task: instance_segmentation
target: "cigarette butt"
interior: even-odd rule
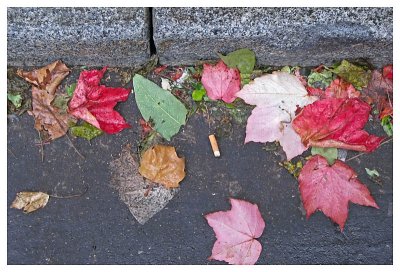
[[[209,140],[215,157],[220,157],[220,153],[217,141],[215,135],[211,134],[210,136],[209,134]]]

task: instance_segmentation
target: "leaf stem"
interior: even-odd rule
[[[84,191],[82,193],[73,195],[61,196],[56,195],[48,194],[50,197],[62,199],[67,199],[71,198],[80,197],[84,195],[88,190],[89,186],[86,185]]]

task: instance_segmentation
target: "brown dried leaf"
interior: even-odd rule
[[[28,72],[20,70],[16,71],[18,75],[34,85],[32,88],[32,111],[28,113],[35,117],[35,123],[34,127],[40,132],[45,132],[44,140],[53,140],[63,136],[68,130],[70,122],[75,122],[75,118],[55,107],[51,104],[55,97],[55,93],[58,86],[64,78],[68,75],[70,71],[66,65],[60,61],[57,61],[42,68]]]
[[[11,208],[22,209],[23,209],[24,213],[30,213],[39,209],[45,207],[49,199],[49,195],[45,193],[41,192],[19,192],[11,205]]]
[[[65,64],[59,60],[39,69],[28,72],[23,71],[20,69],[18,69],[17,74],[40,89],[48,91],[50,95],[54,95],[57,87],[65,77],[69,74],[70,70]]]
[[[141,175],[157,183],[159,183],[169,188],[175,188],[179,186],[179,182],[182,181],[185,176],[185,162],[184,158],[179,158],[176,153],[175,148],[176,147],[160,145],[156,145],[146,150],[142,157],[140,164],[139,171]]]
[[[146,180],[138,173],[138,164],[131,153],[130,146],[126,146],[122,150],[119,158],[116,159],[110,163],[111,177],[111,184],[118,191],[120,199],[127,205],[131,213],[140,224],[144,224],[157,213],[163,209],[179,190],[179,188],[173,189],[168,189],[161,185],[156,184]]]

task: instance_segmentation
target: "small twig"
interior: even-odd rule
[[[68,134],[66,134],[67,137],[71,145],[77,154],[83,159],[85,159],[85,158],[77,149],[70,138]]]
[[[56,195],[48,194],[50,197],[62,199],[66,199],[70,198],[79,197],[83,196],[88,191],[89,185],[88,187],[86,184],[85,189],[82,193],[73,195],[61,196]]]
[[[211,132],[210,117],[207,105],[205,105],[207,115],[207,119],[209,130],[209,135]]]
[[[12,150],[7,147],[7,150],[13,155],[15,159],[18,159],[16,156],[12,151]]]
[[[40,141],[40,147],[41,157],[41,161],[44,162],[44,152],[43,143],[40,132],[39,130],[38,133]]]
[[[346,160],[346,162],[347,162],[354,159],[359,157],[367,153],[362,152],[364,153],[360,153]]]
[[[365,154],[368,154],[363,152],[361,153],[360,153],[346,160],[346,162],[352,160],[361,156]],[[379,145],[379,147],[387,143],[388,143],[393,140],[393,138],[389,138],[389,139],[383,142]]]

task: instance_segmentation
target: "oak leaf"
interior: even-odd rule
[[[51,104],[55,98],[57,87],[61,82],[69,73],[70,71],[66,65],[60,61],[57,61],[42,68],[29,72],[18,70],[17,74],[33,85],[32,90],[32,111],[28,111],[29,114],[34,116],[35,120],[35,129],[45,133],[44,137],[44,141],[56,139],[65,135],[68,130],[70,124],[75,122],[74,118]]]
[[[232,103],[236,98],[235,94],[240,90],[240,74],[238,68],[228,68],[226,64],[221,60],[214,66],[210,64],[204,64],[203,74],[202,75],[201,82],[206,90],[207,91],[207,95],[210,99],[215,100],[221,99],[227,103]]]
[[[294,130],[299,134],[304,145],[308,146],[325,147],[333,147],[365,152],[371,152],[377,148],[384,138],[368,134],[363,128],[368,121],[370,106],[366,103],[357,98],[348,99],[338,98],[331,98],[317,101],[312,104],[306,106],[295,118],[292,123]]]
[[[231,197],[230,201],[232,208],[228,211],[220,211],[204,215],[208,223],[214,230],[217,239],[213,246],[212,253],[209,259],[213,259],[221,261],[225,261],[230,264],[243,265],[251,265],[256,263],[262,250],[262,245],[255,239],[261,236],[265,227],[265,223],[262,217],[257,205],[243,200],[233,199]]]
[[[349,201],[355,204],[379,208],[366,186],[359,181],[355,172],[347,165],[338,159],[331,167],[325,158],[319,155],[315,155],[309,160],[303,168],[299,176],[299,188],[306,213],[307,219],[317,210],[321,211],[339,225],[342,232],[348,216],[348,203]]]
[[[101,70],[86,70],[81,72],[79,79],[72,98],[69,103],[69,113],[78,118],[82,119],[105,132],[111,134],[117,133],[130,126],[118,112],[114,110],[117,102],[126,101],[128,98],[130,91],[129,89],[107,87],[103,85],[99,85],[101,80],[107,68],[106,66]]]
[[[45,193],[41,192],[19,192],[14,200],[11,205],[11,208],[22,209],[23,209],[24,213],[30,213],[39,209],[45,207],[49,199],[49,195]]]
[[[174,147],[170,146],[159,145],[155,145],[145,151],[141,159],[140,164],[139,171],[141,175],[150,180],[163,185],[168,188],[174,188],[178,187],[180,182],[184,179],[185,175],[185,159],[178,157]]]
[[[303,107],[319,99],[313,96],[309,96],[306,89],[296,76],[283,72],[276,72],[258,78],[246,85],[237,93],[237,97],[241,98],[248,104],[257,106],[253,111],[247,122],[245,143],[250,141],[259,142],[268,142],[279,141],[285,152],[288,160],[300,154],[307,149],[301,142],[300,138],[295,132],[292,127],[291,122],[298,107]]]

